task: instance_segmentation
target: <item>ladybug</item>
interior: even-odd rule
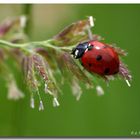
[[[90,42],[86,42],[78,44],[71,52],[75,59],[80,59],[80,61],[84,68],[88,70],[90,72],[92,72],[102,76],[111,75],[117,74],[119,72],[119,68],[120,62],[118,54],[113,47],[110,46],[104,43],[97,41],[88,41]]]

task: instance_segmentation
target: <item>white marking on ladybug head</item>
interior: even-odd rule
[[[88,47],[85,51],[86,53],[88,51]]]
[[[90,42],[88,45],[89,46],[91,46]]]
[[[76,50],[75,53],[75,58],[76,58],[79,52],[79,50]]]

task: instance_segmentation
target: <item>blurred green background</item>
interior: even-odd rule
[[[132,87],[129,88],[126,84],[125,81],[117,79],[111,82],[109,88],[101,79],[101,84],[105,90],[105,95],[101,97],[97,97],[95,90],[84,91],[84,93],[78,103],[72,95],[69,87],[65,86],[63,90],[65,94],[59,97],[60,103],[60,107],[56,108],[53,107],[49,96],[44,96],[45,109],[43,112],[39,112],[37,106],[34,110],[29,107],[30,100],[30,96],[22,82],[22,76],[15,71],[19,85],[27,95],[24,99],[17,101],[11,101],[7,100],[7,90],[3,80],[0,78],[0,136],[46,136],[50,137],[63,136],[84,136],[88,137],[117,136],[125,136],[129,137],[140,136],[140,64],[140,5],[126,4],[63,4],[65,5],[60,4],[56,5],[45,4],[41,5],[37,4],[32,6],[32,11],[31,40],[45,40],[56,34],[62,29],[73,22],[91,15],[96,18],[95,26],[93,32],[102,36],[105,37],[105,42],[110,43],[115,43],[120,47],[128,51],[129,53],[124,62],[129,66],[133,76]],[[7,17],[13,16],[17,16],[22,14],[23,5],[4,5],[0,4],[0,21]],[[138,132],[135,135],[131,134],[133,132]]]

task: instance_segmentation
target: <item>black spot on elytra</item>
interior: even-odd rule
[[[110,70],[111,69],[107,68],[104,70],[104,74],[108,74]]]
[[[99,61],[103,58],[102,57],[101,55],[97,55],[96,60]]]

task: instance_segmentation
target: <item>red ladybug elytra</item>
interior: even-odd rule
[[[102,43],[98,41],[88,41],[90,42],[85,42],[76,46],[77,47],[72,50],[72,53],[76,59],[79,58],[84,68],[86,68],[88,71],[96,73],[102,76],[107,75],[113,75],[119,72],[119,68],[120,62],[118,55],[114,48],[106,44]]]

